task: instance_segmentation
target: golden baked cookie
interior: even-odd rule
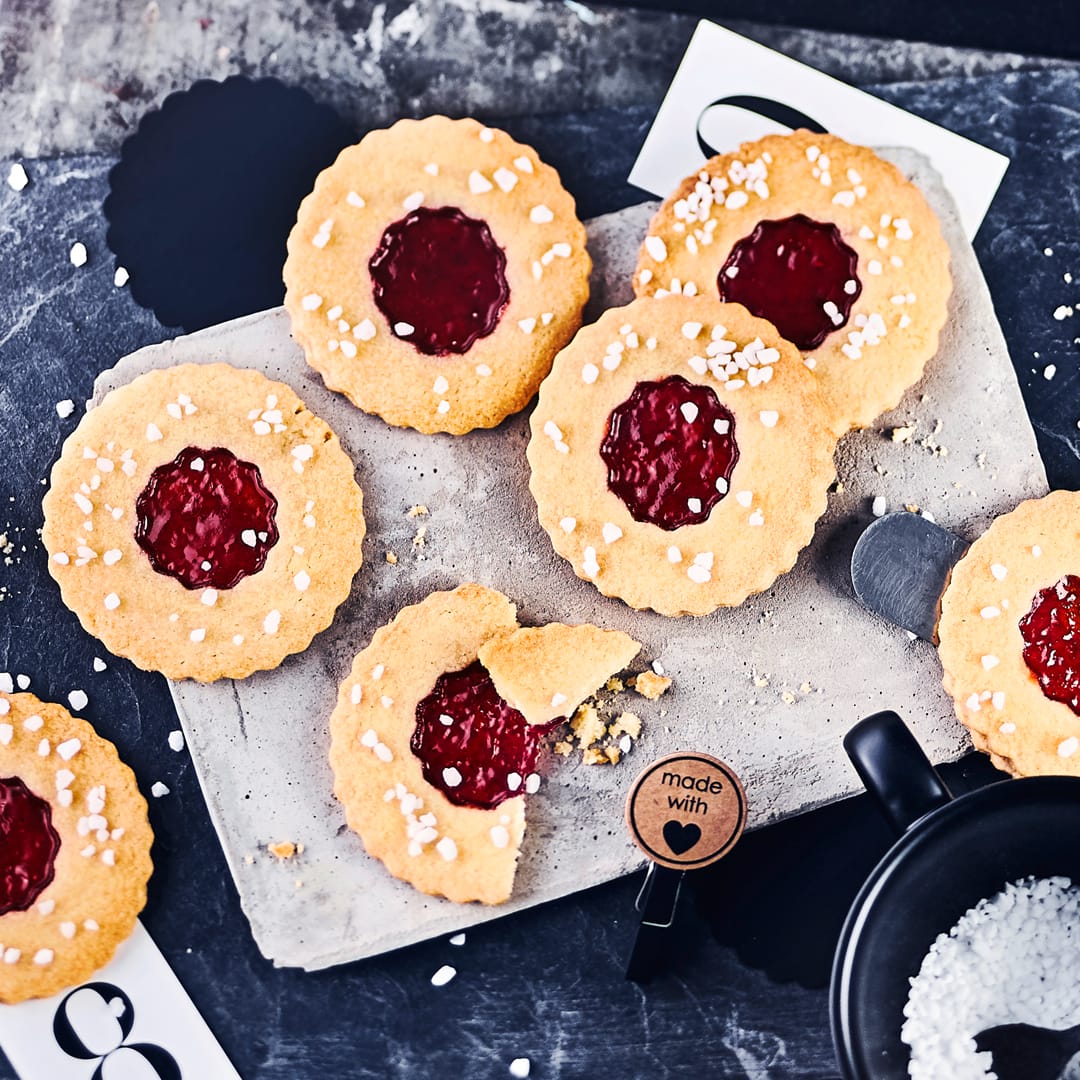
[[[153,837],[147,817],[147,807],[130,769],[120,760],[114,746],[60,705],[43,702],[30,693],[0,694],[0,863],[0,1002],[10,1004],[51,995],[82,982],[108,962],[117,948],[130,934],[146,900],[146,883],[152,871],[150,849]]]
[[[1080,493],[1056,491],[1040,499],[1026,501],[994,522],[957,563],[944,595],[938,631],[945,686],[954,699],[957,716],[970,731],[976,746],[990,754],[996,766],[1017,775],[1062,774],[1080,775]]]
[[[722,606],[734,606],[767,587],[794,564],[826,506],[835,443],[817,384],[798,352],[769,323],[751,316],[744,307],[701,297],[672,296],[661,300],[645,298],[605,313],[598,322],[581,330],[557,359],[531,418],[530,485],[542,524],[560,555],[603,593],[666,615],[706,614]]]
[[[546,734],[565,718],[565,706],[550,706],[546,724],[529,724],[515,700],[504,700],[479,658],[487,643],[499,639],[498,663],[522,689],[526,707],[537,691],[521,674],[521,665],[536,656],[534,641],[521,641],[522,657],[516,660],[507,646],[518,629],[514,605],[503,594],[477,584],[465,584],[450,592],[432,593],[420,603],[403,608],[355,658],[350,675],[343,681],[331,720],[330,762],[335,776],[334,793],[344,806],[348,824],[390,872],[425,893],[460,902],[503,903],[510,895],[525,825],[524,795],[539,790],[540,776],[536,769]],[[616,632],[567,627],[559,629],[597,631],[563,637],[583,654],[582,665],[591,665],[594,691],[638,651],[639,644]],[[538,669],[536,685],[549,692],[552,676]],[[564,670],[569,666],[559,657],[554,664]]]
[[[833,136],[800,130],[787,135],[771,135],[709,160],[666,199],[650,225],[633,279],[638,296],[705,295],[744,304],[751,312],[774,323],[781,334],[797,346],[818,378],[836,435],[869,424],[877,415],[898,404],[905,390],[919,380],[928,360],[935,354],[951,290],[949,252],[936,217],[918,188],[871,150]]]
[[[115,653],[174,679],[240,678],[278,665],[285,656],[305,648],[316,633],[328,626],[360,565],[364,525],[361,491],[353,479],[353,465],[328,425],[310,412],[291,389],[258,373],[221,364],[192,364],[148,372],[107,395],[66,440],[45,498],[42,538],[65,604],[77,614],[84,628]]]
[[[371,131],[320,174],[289,236],[284,276],[293,335],[329,388],[344,393],[354,404],[394,425],[455,434],[494,426],[530,401],[556,354],[580,325],[591,265],[574,200],[533,149],[473,120],[434,116],[421,120],[402,119],[388,129]]]

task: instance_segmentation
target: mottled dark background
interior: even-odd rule
[[[87,715],[134,766],[143,789],[162,779],[173,792],[150,807],[157,839],[146,925],[239,1069],[247,1078],[506,1076],[511,1058],[528,1056],[536,1077],[834,1077],[824,984],[835,934],[849,898],[890,838],[865,800],[852,800],[750,837],[686,902],[669,974],[643,989],[622,981],[638,881],[621,881],[469,932],[462,948],[441,940],[319,975],[275,970],[253,946],[187,756],[167,749],[166,734],[177,725],[164,681],[105,655],[61,605],[38,543],[41,487],[62,440],[82,414],[60,421],[54,403],[87,398],[95,374],[125,352],[172,334],[114,284],[102,206],[121,143],[146,111],[201,77],[274,75],[334,107],[357,129],[424,112],[475,113],[529,140],[560,169],[586,217],[639,199],[623,180],[696,20],[686,15],[521,0],[371,3],[343,0],[143,4],[38,0],[0,10],[0,170],[24,160],[32,183],[21,195],[0,184],[0,422],[5,466],[0,472],[0,670],[28,674],[38,695],[63,701],[74,686],[90,694]],[[1077,318],[1054,318],[1054,310],[1080,300],[1080,232],[1080,82],[1065,4],[995,16],[996,8],[907,4],[899,15],[864,6],[821,8],[788,0],[771,6],[727,4],[737,29],[1011,155],[1014,163],[976,242],[1054,486],[1080,487]],[[957,789],[987,780],[992,772],[977,757],[949,770]],[[454,982],[435,990],[429,976],[445,962],[459,969]],[[72,268],[67,251],[79,239],[91,252],[87,267]],[[890,34],[946,42],[935,46],[887,40]],[[105,673],[91,670],[95,655],[108,661]],[[738,22],[747,15],[787,25]]]

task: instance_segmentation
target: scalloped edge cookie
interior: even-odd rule
[[[474,120],[433,116],[420,120],[402,119],[389,128],[371,131],[320,174],[311,193],[304,200],[288,240],[288,256],[283,272],[293,335],[329,388],[344,394],[360,409],[378,415],[392,425],[459,435],[476,428],[491,428],[529,403],[556,354],[580,326],[591,265],[574,200],[551,167],[542,162],[534,149]],[[511,295],[494,331],[460,355],[425,356],[391,326],[375,303],[368,263],[386,228],[419,207],[453,206],[486,224],[507,257],[505,272]]]
[[[41,537],[65,604],[77,615],[83,627],[114,653],[173,679],[243,678],[255,671],[276,667],[287,655],[303,650],[331,622],[361,564],[364,532],[363,495],[353,476],[354,465],[327,424],[308,410],[292,389],[255,371],[221,364],[188,364],[149,372],[114,390],[85,416],[65,442],[43,501],[45,520]],[[270,549],[264,568],[229,589],[188,589],[172,577],[156,572],[135,539],[136,500],[155,469],[189,446],[229,448],[240,460],[254,462],[277,501],[278,542]]]
[[[390,623],[378,629],[367,646],[355,657],[350,673],[342,683],[330,722],[330,762],[334,775],[334,794],[343,805],[348,826],[359,835],[367,851],[394,875],[424,893],[459,902],[502,903],[510,897],[525,826],[525,795],[511,796],[491,810],[455,805],[424,779],[420,760],[411,750],[417,707],[444,674],[462,670],[478,659],[488,643],[497,642],[496,663],[522,691],[523,705],[550,691],[552,676],[538,671],[535,686],[523,678],[522,667],[536,658],[534,634],[517,639],[524,651],[519,658],[512,654],[512,643],[519,632],[515,605],[499,591],[468,582],[449,592],[434,592],[418,603],[402,608]],[[621,632],[552,624],[536,629],[590,655],[580,663],[589,668],[597,689],[641,648]],[[575,668],[574,662],[561,664],[556,678]],[[507,698],[508,703],[522,712],[517,700]]]
[[[637,609],[649,608],[665,615],[705,615],[722,606],[736,606],[792,567],[827,505],[827,489],[835,474],[832,456],[835,444],[816,382],[792,345],[779,337],[771,323],[753,317],[743,307],[699,297],[671,296],[663,299],[641,298],[624,307],[607,311],[596,323],[582,329],[557,359],[530,420],[532,433],[527,453],[532,472],[530,484],[542,524],[557,551],[581,578]],[[623,501],[608,489],[607,470],[599,452],[611,410],[627,399],[638,383],[675,374],[710,389],[734,416],[739,456],[726,493],[705,522],[669,531],[634,520]],[[753,384],[748,373],[726,374],[732,340],[742,347],[757,340],[777,354],[771,364],[756,365]]]
[[[153,869],[149,853],[153,839],[146,806],[131,769],[121,761],[114,745],[58,704],[43,702],[31,693],[0,694],[0,761],[5,776],[18,776],[33,793],[50,804],[52,824],[60,837],[53,879],[28,910],[0,915],[0,1001],[10,1004],[51,995],[82,982],[111,959],[117,947],[129,937],[146,902],[146,886]]]
[[[686,292],[717,297],[717,278],[734,245],[752,232],[760,220],[781,220],[800,212],[817,221],[836,224],[846,244],[857,253],[861,290],[847,320],[805,357],[817,377],[829,411],[831,429],[838,435],[870,424],[877,416],[898,404],[906,390],[920,380],[926,364],[936,353],[952,289],[949,251],[936,216],[919,189],[895,167],[868,148],[851,144],[835,136],[798,130],[786,135],[771,135],[709,160],[666,199],[650,224],[634,275],[634,290],[639,296]]]
[[[1063,576],[1080,572],[1080,493],[1056,491],[1041,498],[1026,501],[994,521],[955,566],[943,597],[938,630],[944,687],[953,696],[957,718],[969,729],[976,747],[990,754],[995,767],[1019,776],[1054,774],[1080,775],[1080,719],[1067,704],[1047,698],[1023,658],[1024,641],[1018,623],[1030,611],[1036,592],[1054,586]]]

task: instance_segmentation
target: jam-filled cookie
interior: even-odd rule
[[[752,313],[773,323],[802,353],[819,380],[829,411],[831,428],[837,435],[866,424],[899,402],[905,390],[918,381],[937,347],[951,289],[949,252],[936,217],[918,188],[872,151],[833,136],[800,130],[787,135],[772,135],[710,159],[667,198],[652,221],[633,279],[638,296],[704,295],[745,305]]]
[[[1056,491],[1042,498],[1021,503],[1015,510],[997,519],[957,563],[943,597],[938,632],[945,687],[954,698],[957,716],[971,732],[975,745],[989,753],[997,766],[1016,775],[1080,774],[1080,493]]]
[[[735,606],[791,568],[826,506],[835,441],[817,384],[796,349],[767,322],[753,317],[743,307],[704,298],[639,299],[583,329],[557,358],[531,418],[530,483],[542,523],[559,554],[604,594],[668,615],[707,614],[720,606]]]
[[[129,936],[146,901],[146,885],[152,871],[150,848],[153,839],[146,807],[131,770],[119,760],[115,747],[59,705],[42,702],[30,693],[0,694],[0,933],[0,1001],[8,1004],[51,995],[83,981],[109,961],[118,946]]]
[[[423,892],[461,902],[501,903],[510,896],[525,824],[524,795],[540,788],[539,762],[547,733],[567,716],[572,686],[550,694],[545,722],[532,722],[520,711],[535,695],[524,677],[519,683],[529,688],[524,701],[504,700],[479,656],[493,638],[502,642],[497,665],[516,686],[521,665],[536,658],[535,641],[518,641],[524,653],[519,664],[506,655],[518,626],[514,604],[498,591],[468,583],[451,592],[440,592],[400,611],[356,657],[331,718],[330,762],[335,776],[334,792],[344,806],[349,825],[390,872]],[[557,663],[563,670],[571,668],[595,690],[635,656],[640,646],[619,631],[565,627],[587,633],[567,636],[580,655],[571,663]],[[559,683],[558,673],[537,669],[535,682],[546,691]]]
[[[288,386],[224,364],[192,364],[148,372],[107,395],[66,440],[44,501],[45,522],[42,537],[65,603],[77,614],[84,628],[117,654],[172,678],[237,678],[278,665],[285,656],[305,648],[316,633],[328,626],[360,565],[364,523],[361,491],[353,479],[353,465],[329,427],[311,412]]]
[[[284,276],[294,336],[327,386],[393,425],[456,434],[494,426],[530,401],[556,354],[580,325],[591,265],[572,196],[532,148],[474,120],[435,116],[420,120],[401,120],[388,129],[372,131],[319,176],[289,237]]]

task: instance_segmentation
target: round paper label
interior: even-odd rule
[[[695,752],[684,752],[663,757],[649,765],[634,782],[626,802],[626,818],[634,841],[647,856],[660,865],[678,870],[702,868],[720,859],[733,847],[743,830],[746,814],[746,798],[741,782],[728,765],[713,756]]]

